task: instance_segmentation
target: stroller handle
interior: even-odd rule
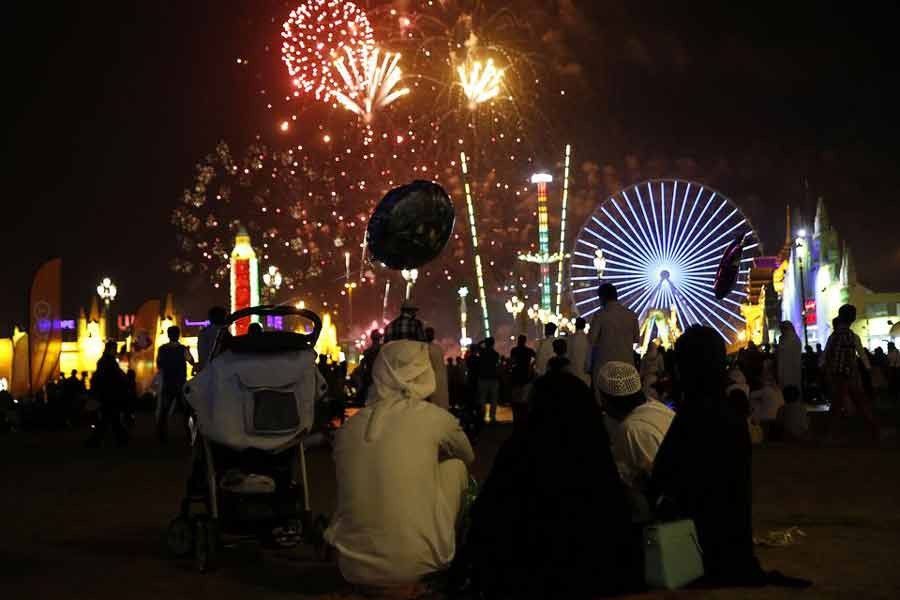
[[[313,323],[313,331],[311,335],[311,345],[315,345],[321,333],[322,327],[322,323],[320,317],[315,313],[307,309],[302,309],[289,305],[260,305],[258,306],[245,308],[230,314],[226,319],[226,325],[230,325],[238,320],[252,315],[265,316],[299,316],[304,318]]]

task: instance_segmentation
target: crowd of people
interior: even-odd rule
[[[486,598],[543,597],[587,597],[636,591],[645,588],[641,527],[658,519],[690,518],[696,523],[708,585],[766,585],[807,586],[809,582],[762,570],[754,555],[751,526],[749,396],[742,405],[730,398],[730,376],[723,338],[709,328],[691,326],[670,352],[654,347],[636,364],[633,351],[640,338],[636,315],[618,303],[616,289],[607,283],[598,289],[602,308],[588,325],[579,319],[573,336],[558,337],[551,323],[535,350],[522,335],[508,357],[500,357],[491,338],[474,345],[462,360],[451,360],[435,369],[430,348],[432,342],[410,305],[367,352],[362,364],[370,363],[365,405],[335,436],[334,449],[338,486],[337,507],[325,538],[336,548],[340,569],[347,580],[362,587],[432,586],[437,579],[456,589],[470,587]],[[490,473],[467,511],[468,470],[475,453],[461,421],[434,401],[438,370],[446,372],[451,407],[468,401],[476,406],[479,423],[494,421],[496,406],[506,395],[514,410],[514,431],[500,449]]]
[[[486,598],[543,597],[583,598],[638,591],[645,587],[641,528],[651,522],[690,518],[696,526],[708,586],[808,586],[809,582],[762,569],[754,554],[752,537],[751,445],[764,439],[805,440],[810,436],[807,402],[823,396],[831,401],[832,434],[850,408],[862,415],[877,440],[882,433],[872,410],[872,391],[878,386],[897,396],[900,355],[895,347],[869,355],[849,326],[857,319],[854,306],[842,306],[824,350],[804,352],[792,322],[781,322],[781,335],[774,347],[749,346],[729,359],[722,337],[710,327],[690,326],[670,349],[651,342],[641,357],[634,351],[641,341],[637,315],[618,302],[616,287],[606,283],[597,288],[601,307],[588,323],[578,318],[573,335],[560,336],[551,322],[534,348],[520,335],[508,356],[501,356],[492,337],[473,345],[464,356],[448,359],[409,301],[382,333],[376,330],[354,373],[348,377],[346,363],[318,362],[340,421],[333,443],[338,489],[335,512],[324,537],[336,549],[339,567],[346,580],[363,587],[416,588],[438,584],[473,589]],[[97,401],[99,417],[87,445],[98,446],[110,432],[118,444],[128,443],[127,421],[136,396],[133,372],[123,373],[110,341],[89,383],[75,373],[47,387],[47,403],[62,426],[88,397]],[[190,365],[202,369],[180,340],[180,330],[173,326],[158,354],[157,434],[165,442],[169,415],[180,407],[187,416],[183,390]],[[497,406],[511,404],[514,426],[476,495],[469,470],[475,458],[473,442],[480,428],[497,420]],[[213,308],[200,347],[210,349],[225,326],[225,309]],[[344,423],[345,391],[353,389],[363,407]],[[473,429],[466,427],[465,414],[474,414]]]

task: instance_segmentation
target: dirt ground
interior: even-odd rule
[[[83,449],[84,432],[7,434],[0,437],[2,486],[0,494],[0,598],[215,598],[219,599],[322,598],[355,598],[333,564],[317,562],[308,548],[272,552],[251,544],[223,550],[220,569],[204,576],[194,571],[192,561],[177,562],[168,558],[162,541],[167,522],[176,514],[187,466],[185,440],[175,439],[161,448],[152,436],[148,417],[140,421],[132,444],[125,449]],[[754,453],[754,521],[757,534],[798,525],[806,534],[796,546],[758,549],[763,566],[813,580],[816,586],[803,592],[779,589],[694,590],[646,594],[640,598],[743,598],[764,600],[786,598],[900,598],[900,472],[896,444],[877,448],[860,438],[839,446],[763,446]],[[327,451],[314,451],[309,459],[312,500],[316,513],[330,512],[334,498],[333,464]],[[510,433],[509,425],[490,429],[479,444],[476,477],[485,477],[499,443]]]

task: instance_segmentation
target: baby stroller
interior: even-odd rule
[[[167,545],[172,555],[183,558],[193,554],[200,573],[213,569],[222,540],[256,539],[273,546],[289,547],[304,541],[324,552],[322,534],[327,524],[322,517],[313,522],[309,504],[307,475],[303,441],[313,427],[316,402],[325,394],[325,382],[316,367],[314,346],[321,330],[321,321],[315,313],[288,306],[266,306],[238,310],[227,318],[228,326],[251,315],[280,317],[284,320],[301,318],[312,323],[312,333],[303,334],[272,330],[233,337],[224,327],[214,345],[207,367],[185,385],[185,398],[192,411],[192,453],[190,474],[180,512],[167,529]]]

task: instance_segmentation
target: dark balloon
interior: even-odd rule
[[[726,250],[721,260],[718,268],[713,286],[715,297],[720,300],[729,294],[736,283],[743,249],[743,235],[738,235],[732,243]]]
[[[448,242],[453,229],[455,218],[454,206],[448,194],[440,185],[427,181],[417,180],[389,191],[379,203],[369,220],[367,231],[367,241],[370,254],[374,259],[395,270],[417,268],[436,258]]]

